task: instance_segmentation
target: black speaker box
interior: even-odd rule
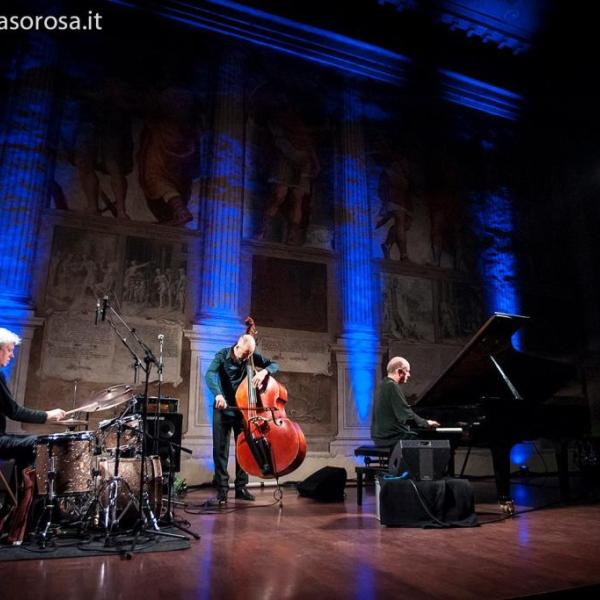
[[[342,468],[327,466],[320,469],[298,484],[297,487],[298,491],[301,496],[312,498],[318,501],[325,502],[338,502],[344,500],[344,493],[347,477],[346,470]]]
[[[160,457],[163,473],[167,473],[169,466],[169,460],[173,461],[175,473],[180,471],[180,462],[182,433],[183,415],[179,413],[160,413],[158,417],[154,414],[147,414],[147,432],[149,437],[146,438],[146,452],[148,455],[154,452],[154,438],[158,438],[158,453]],[[175,444],[178,446],[170,446],[170,442]]]
[[[451,526],[460,527],[472,527],[478,524],[472,487],[467,480],[453,479],[445,479],[433,481],[412,481],[401,479],[387,479],[379,477],[379,512],[380,520],[383,525],[399,527],[419,527],[423,528]]]
[[[389,474],[399,476],[406,472],[410,478],[416,480],[431,481],[441,479],[447,474],[450,460],[450,444],[448,440],[400,440],[391,452],[389,463]]]

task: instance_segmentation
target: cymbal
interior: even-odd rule
[[[68,426],[81,425],[85,425],[87,424],[87,420],[77,419],[64,419],[60,421],[49,421],[46,423],[52,425],[57,426]]]
[[[136,394],[134,386],[126,384],[119,384],[104,389],[97,393],[89,400],[84,404],[69,412],[87,412],[89,413],[113,408],[134,398]]]

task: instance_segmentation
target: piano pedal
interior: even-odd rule
[[[516,513],[514,502],[511,498],[499,498],[499,506],[502,513],[508,516],[512,516]]]

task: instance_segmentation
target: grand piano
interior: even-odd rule
[[[547,438],[553,442],[556,454],[561,494],[567,500],[569,492],[568,455],[568,442],[580,437],[590,430],[590,416],[588,406],[558,404],[553,396],[557,390],[576,378],[576,368],[571,364],[529,355],[514,349],[510,338],[530,318],[518,315],[494,313],[483,325],[444,371],[428,386],[415,403],[416,412],[422,417],[438,421],[445,427],[462,429],[462,433],[454,445],[486,446],[491,450],[499,502],[503,510],[510,513],[515,509],[510,496],[510,451],[513,445],[523,441]],[[437,437],[450,437],[441,432]]]

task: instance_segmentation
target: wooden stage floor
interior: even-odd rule
[[[0,599],[5,600],[34,598],[68,600],[119,599],[264,599],[307,598],[311,600],[349,598],[364,600],[383,598],[431,598],[492,599],[543,595],[544,599],[557,597],[554,592],[571,589],[583,597],[584,590],[596,596],[600,585],[600,504],[581,502],[567,506],[556,505],[535,511],[529,509],[557,500],[555,481],[549,477],[546,486],[541,478],[524,485],[513,485],[513,494],[524,513],[507,520],[491,522],[500,516],[488,483],[474,483],[481,527],[468,529],[432,530],[385,528],[376,520],[374,490],[368,487],[362,508],[356,507],[356,488],[348,487],[345,503],[323,504],[297,496],[294,488],[284,487],[283,511],[271,504],[273,488],[258,489],[256,505],[230,500],[228,508],[254,506],[220,514],[189,515],[179,509],[176,516],[188,518],[192,528],[203,536],[188,551],[136,554],[130,561],[111,556],[0,562]],[[205,489],[187,494],[188,503],[202,502],[213,490]]]

